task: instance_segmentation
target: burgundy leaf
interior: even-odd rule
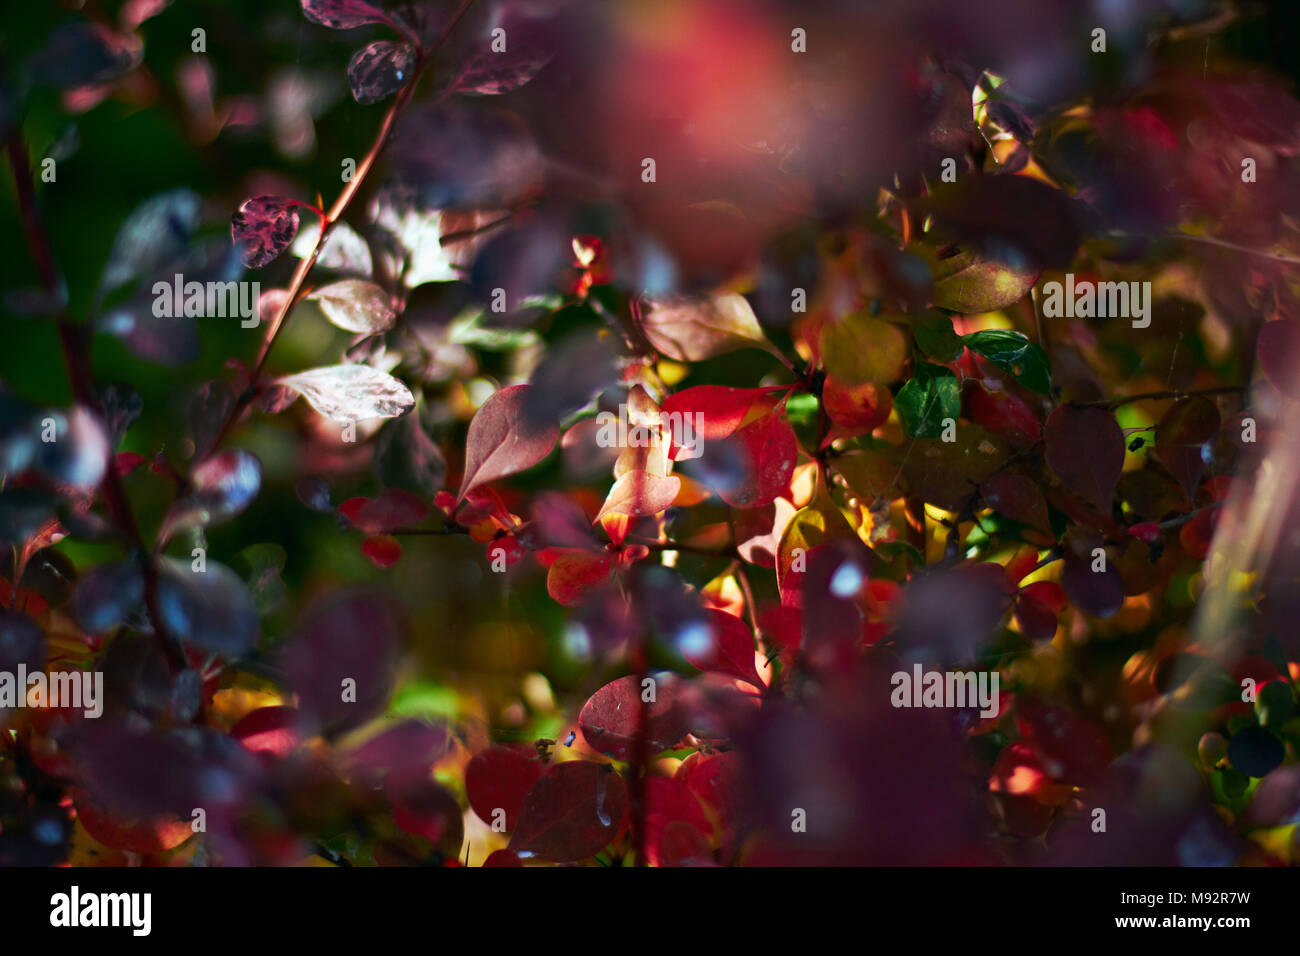
[[[354,527],[368,534],[379,534],[410,527],[419,523],[429,516],[430,510],[423,500],[413,493],[398,489],[387,489],[374,499],[361,497],[349,499],[341,504],[338,509]]]
[[[489,398],[477,412],[469,426],[466,442],[466,459],[463,478],[457,498],[458,503],[476,487],[531,467],[546,457],[555,446],[559,433],[558,424],[528,426],[525,408],[528,385],[518,385],[501,389]]]
[[[232,217],[232,240],[240,249],[240,256],[245,265],[251,268],[262,268],[279,256],[291,243],[298,230],[299,216],[296,204],[292,201],[278,196],[259,196],[245,200]]]
[[[999,472],[981,485],[981,493],[985,503],[1003,515],[1044,532],[1051,532],[1046,500],[1038,484],[1027,476],[1011,472]]]
[[[471,808],[485,823],[494,824],[497,810],[503,811],[505,831],[513,831],[519,822],[519,817],[526,797],[546,769],[533,750],[523,745],[495,745],[475,755],[465,768],[465,787]]]
[[[670,675],[660,675],[646,680],[653,680],[654,700],[643,703],[643,689],[635,676],[629,675],[618,679],[599,689],[584,705],[579,716],[579,726],[590,747],[618,759],[627,759],[632,752],[638,732],[645,732],[647,752],[654,754],[670,748],[684,737],[690,729],[690,717],[678,699],[677,680]],[[644,729],[641,724],[643,706],[645,710]]]
[[[1099,407],[1079,407],[1066,405],[1058,408],[1049,416],[1045,428],[1046,459],[1049,466],[1063,484],[1106,515],[1110,514],[1115,488],[1122,470],[1125,452],[1125,446],[1123,434],[1112,413]]]
[[[353,55],[347,70],[349,85],[355,100],[360,104],[367,105],[381,101],[394,93],[406,83],[412,74],[416,59],[415,51],[409,43],[392,41],[375,41],[360,49]]]
[[[391,772],[385,780],[385,793],[392,807],[394,821],[402,830],[429,840],[444,857],[457,859],[463,840],[463,824],[462,811],[455,797],[444,787],[429,777],[427,771]]]
[[[629,803],[626,783],[610,766],[586,761],[569,761],[553,765],[526,796],[509,848],[523,858],[531,857],[557,862],[571,862],[585,859],[598,853],[616,837],[623,826]]]
[[[403,629],[399,614],[383,594],[361,590],[337,591],[301,619],[284,650],[283,665],[290,686],[299,695],[299,707],[308,723],[332,730],[357,726],[382,706],[389,692]]]
[[[1183,488],[1190,503],[1206,466],[1206,459],[1220,427],[1220,416],[1213,402],[1202,396],[1195,396],[1177,403],[1168,410],[1157,425],[1155,437],[1156,452],[1161,461]]]
[[[1083,717],[1061,708],[1053,707],[1027,696],[1017,696],[1015,704],[1016,726],[1023,740],[1043,758],[1045,768],[1055,779],[1086,784],[1094,781],[1109,764],[1113,755],[1109,742],[1097,726]]]
[[[1062,584],[1070,599],[1085,613],[1095,617],[1106,618],[1118,611],[1124,600],[1123,580],[1108,558],[1104,570],[1093,571],[1094,561],[1093,557],[1077,555],[1067,548],[1062,576]]]
[[[451,90],[462,94],[485,95],[495,95],[508,92],[529,83],[550,60],[553,54],[548,52],[535,51],[527,54],[511,55],[506,53],[480,52],[466,62],[451,85]]]

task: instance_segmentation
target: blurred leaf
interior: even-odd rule
[[[729,293],[706,300],[684,300],[651,304],[641,318],[642,329],[650,342],[658,351],[671,358],[683,361],[699,361],[745,347],[771,348],[748,302],[740,294]]]
[[[63,89],[115,80],[136,67],[142,61],[143,49],[138,36],[118,33],[101,24],[78,20],[59,26],[51,35],[44,48],[32,58],[31,65],[40,80]]]
[[[447,474],[447,464],[439,447],[423,428],[418,414],[412,413],[384,425],[375,441],[374,469],[379,480],[388,487],[401,489],[431,497],[444,487]]]
[[[192,235],[198,224],[201,200],[199,196],[187,187],[158,194],[145,201],[130,214],[117,233],[99,283],[99,297],[129,282],[155,274],[185,253]]]
[[[164,626],[180,639],[225,656],[237,656],[254,645],[260,636],[258,616],[245,582],[228,567],[208,559],[204,571],[194,571],[192,563],[162,555],[158,560],[158,609]]]
[[[1155,445],[1157,456],[1183,488],[1189,504],[1193,498],[1206,465],[1214,450],[1213,445],[1220,429],[1220,417],[1216,404],[1202,396],[1194,396],[1175,403],[1165,414],[1157,425],[1155,435]]]
[[[257,543],[242,549],[232,558],[231,568],[241,575],[247,584],[255,607],[259,615],[266,615],[283,603],[287,595],[287,589],[282,577],[287,557],[285,550],[276,543]]]
[[[220,452],[198,464],[191,473],[191,492],[174,504],[159,533],[163,541],[168,540],[179,530],[190,527],[215,525],[225,521],[244,510],[258,494],[261,486],[261,466],[257,458],[248,452],[236,449],[229,449]]]
[[[1046,463],[1063,484],[1106,515],[1110,514],[1116,486],[1123,467],[1125,446],[1123,434],[1112,412],[1098,407],[1082,407],[1065,405],[1057,408],[1048,418],[1044,430]]]
[[[819,347],[826,372],[845,385],[873,384],[886,385],[900,378],[908,355],[907,343],[902,330],[889,322],[859,312],[827,323],[822,328]]]
[[[397,609],[384,594],[368,590],[350,589],[331,592],[299,619],[282,655],[290,685],[298,694],[301,708],[308,725],[334,731],[357,726],[381,708],[388,695],[405,627]]]

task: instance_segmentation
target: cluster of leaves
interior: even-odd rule
[[[800,73],[798,101],[756,141],[743,116],[716,142],[673,124],[675,114],[710,120],[764,97],[729,95],[729,72],[790,42],[765,4],[742,31],[729,4],[705,5],[669,55],[618,18],[637,15],[582,3],[413,4],[388,12],[361,0],[301,0],[306,19],[332,30],[392,30],[353,53],[346,74],[355,103],[387,110],[375,141],[331,208],[264,191],[230,203],[229,239],[189,188],[154,195],[124,221],[84,322],[73,320],[57,271],[6,301],[59,327],[76,403],[55,410],[0,392],[0,538],[12,546],[0,593],[0,670],[103,671],[107,698],[102,718],[68,707],[0,710],[0,862],[357,863],[840,864],[1297,862],[1300,646],[1288,615],[1297,566],[1288,543],[1267,563],[1237,563],[1224,542],[1260,534],[1259,495],[1291,513],[1286,483],[1254,479],[1300,389],[1294,254],[1300,251],[1300,103],[1254,76],[1186,68],[1182,48],[1223,25],[1171,3],[1156,46],[1113,27],[1127,74],[1023,84],[993,68],[1018,51],[981,41],[960,57],[907,46],[834,80]],[[134,389],[90,378],[88,341],[116,337],[141,361],[184,367],[201,348],[198,316],[157,316],[153,280],[263,279],[257,357],[192,390],[184,433],[147,455],[122,448],[145,409]],[[143,58],[137,33],[79,19],[29,60],[32,81],[72,89],[128,84]],[[895,708],[890,676],[914,666],[998,673],[997,711]],[[1152,324],[1044,314],[1043,287],[1069,273],[1075,283],[1150,282]],[[260,536],[258,500],[290,485],[275,505],[329,538],[310,600],[286,586],[287,567],[314,560]],[[891,144],[867,161],[824,158],[868,149],[859,108],[887,95],[907,103]],[[340,331],[338,361],[271,377],[272,345],[315,356]],[[668,62],[707,89],[666,84],[651,110],[639,78]],[[48,262],[35,202],[23,202],[34,258]],[[1225,581],[1231,614],[1203,625],[1214,582]],[[0,130],[24,157],[20,122],[0,102]],[[856,19],[835,4],[808,32],[834,38],[833,17]],[[675,182],[698,154],[723,170]],[[574,90],[610,90],[574,115]],[[1242,180],[1242,158],[1251,156],[1268,183]],[[606,412],[621,418],[626,438],[610,444]],[[593,54],[623,43],[625,68]]]

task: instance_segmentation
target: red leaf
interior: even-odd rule
[[[570,551],[561,554],[550,567],[547,578],[547,590],[552,599],[565,606],[573,606],[581,602],[586,593],[608,580],[611,568],[610,556],[602,552]]]
[[[1018,696],[1015,703],[1017,728],[1023,739],[1042,757],[1044,769],[1055,779],[1083,784],[1093,782],[1112,760],[1112,750],[1104,734],[1087,719],[1063,709],[1049,706],[1028,696]]]
[[[1020,397],[1004,389],[992,391],[977,383],[972,383],[965,391],[966,415],[974,422],[989,430],[1035,442],[1040,436],[1042,426],[1033,408]]]
[[[625,781],[608,765],[585,761],[570,761],[553,765],[528,793],[521,810],[519,822],[508,847],[522,858],[534,857],[555,862],[572,862],[588,858],[601,851],[618,835],[624,824],[628,807],[628,795]]]
[[[338,509],[354,527],[367,534],[379,534],[410,527],[423,521],[430,513],[429,507],[415,494],[399,489],[386,489],[375,499],[360,497],[349,499],[341,504]]]
[[[136,452],[118,452],[114,460],[114,467],[118,476],[125,476],[137,468],[148,459]]]
[[[463,839],[463,824],[462,811],[455,797],[444,787],[429,777],[423,770],[387,774],[384,790],[393,811],[394,822],[404,831],[424,838],[432,842],[445,857],[458,858]]]
[[[740,618],[723,611],[709,609],[704,612],[709,619],[712,640],[710,646],[704,649],[692,648],[681,648],[683,655],[689,663],[701,670],[727,674],[748,682],[761,689],[765,687],[756,671],[754,640],[749,628]]]
[[[283,706],[269,706],[255,709],[240,719],[230,731],[230,735],[250,751],[274,757],[285,757],[297,747],[300,737],[297,727],[298,712],[295,708]]]
[[[524,745],[495,745],[475,755],[465,768],[465,787],[470,806],[481,819],[492,825],[497,810],[504,811],[506,831],[515,829],[527,794],[542,775],[545,767],[537,757],[536,752]]]
[[[685,389],[668,396],[660,407],[665,416],[674,416],[693,423],[697,443],[725,439],[738,429],[756,403],[765,399],[773,402],[772,393],[778,389],[770,388],[743,389],[712,385],[702,385]],[[680,447],[674,445],[670,450],[670,458],[679,459]]]
[[[108,848],[143,854],[155,854],[172,849],[186,841],[194,833],[190,821],[161,817],[144,820],[127,820],[108,813],[90,802],[88,795],[81,794],[74,799],[78,818],[91,837]]]
[[[671,853],[674,860],[692,859],[701,856],[712,862],[708,838],[712,835],[713,828],[700,802],[680,777],[651,777],[646,780],[645,842],[647,862],[655,867],[671,861],[665,858]],[[694,831],[699,839],[692,839],[689,835],[680,833],[674,823]]]
[[[231,218],[232,241],[239,247],[242,260],[249,268],[260,268],[270,263],[286,249],[297,234],[299,223],[298,205],[291,200],[275,196],[259,196],[245,200]]]
[[[647,751],[654,754],[667,750],[681,740],[690,729],[690,716],[678,700],[677,680],[670,675],[654,677],[655,700],[643,703],[641,686],[635,676],[628,675],[605,685],[588,699],[579,714],[579,726],[587,742],[593,749],[621,760],[629,759],[638,733],[642,732],[642,708],[645,710],[644,729]]]
[[[526,417],[524,408],[529,385],[518,385],[501,389],[489,398],[477,412],[470,424],[466,441],[466,463],[457,501],[463,500],[468,493],[478,486],[527,469],[543,460],[555,446],[560,431],[555,423],[540,425],[533,423]]]
[[[377,568],[389,568],[400,560],[402,553],[401,545],[396,538],[390,535],[384,534],[369,537],[362,543],[362,551]]]
[[[1093,571],[1094,561],[1090,552],[1077,553],[1067,548],[1062,576],[1062,583],[1071,600],[1085,613],[1094,617],[1107,618],[1120,609],[1124,600],[1124,589],[1121,577],[1108,556],[1104,570]]]
[[[1017,596],[1014,613],[1015,618],[1024,636],[1031,640],[1038,641],[1050,640],[1055,634],[1057,627],[1056,613],[1043,599],[1043,595],[1031,589],[1036,586],[1032,585],[1021,590]],[[1050,586],[1059,590],[1059,586],[1049,582],[1039,582]]]
[[[1111,513],[1115,488],[1122,470],[1125,453],[1125,446],[1123,434],[1112,413],[1099,407],[1079,407],[1066,405],[1058,408],[1049,416],[1045,428],[1046,458],[1048,465],[1065,486],[1079,495],[1106,515]]]
[[[740,464],[741,473],[737,480],[717,489],[721,498],[733,507],[748,508],[765,506],[787,490],[798,456],[797,440],[792,427],[783,414],[772,412],[742,427],[725,440]]]
[[[833,422],[857,433],[869,432],[883,424],[888,418],[893,405],[892,397],[888,389],[871,382],[855,385],[845,385],[828,375],[823,387],[822,402],[828,416]]]
[[[1156,428],[1155,439],[1156,452],[1160,460],[1183,488],[1189,502],[1193,499],[1206,463],[1206,454],[1219,431],[1220,419],[1217,407],[1208,399],[1202,396],[1195,396],[1174,404],[1161,419]]]
[[[487,857],[482,865],[485,867],[517,867],[522,866],[519,856],[511,850],[505,849],[495,851]]]

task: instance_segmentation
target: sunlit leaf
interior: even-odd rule
[[[344,330],[357,333],[372,333],[384,331],[392,327],[396,317],[387,294],[376,284],[362,279],[346,279],[316,289],[306,297],[310,300],[318,302],[322,311],[331,323]]]
[[[391,375],[365,365],[353,364],[319,368],[278,379],[277,384],[301,394],[317,412],[338,423],[345,424],[377,418],[393,418],[404,414],[415,405],[414,398],[406,385]]]

